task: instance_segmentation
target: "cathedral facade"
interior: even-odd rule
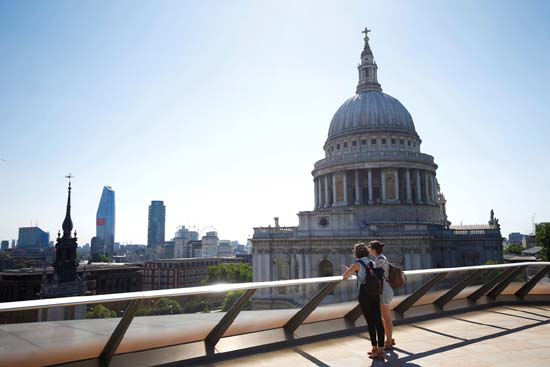
[[[405,269],[464,266],[482,264],[489,260],[502,263],[502,238],[498,221],[492,211],[487,225],[451,226],[446,214],[446,202],[437,177],[437,166],[433,156],[421,152],[421,139],[417,132],[411,115],[397,99],[383,92],[377,77],[377,66],[369,44],[368,29],[364,29],[364,46],[358,68],[359,80],[355,95],[344,102],[333,116],[323,148],[325,157],[316,162],[312,171],[314,187],[314,210],[298,212],[299,224],[295,227],[280,227],[277,217],[273,226],[254,228],[253,242],[253,265],[254,281],[282,280],[337,275],[341,273],[341,265],[352,263],[351,249],[354,243],[379,240],[385,243],[385,253],[392,262],[399,264]]]

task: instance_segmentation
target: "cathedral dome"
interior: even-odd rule
[[[334,138],[352,133],[366,133],[374,131],[388,130],[409,133],[416,135],[415,127],[411,115],[403,105],[396,99],[378,90],[368,90],[356,94],[356,95],[344,102],[334,115],[331,122],[328,135],[328,139]]]

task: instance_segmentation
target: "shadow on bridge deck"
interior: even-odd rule
[[[394,334],[397,344],[395,350],[386,353],[387,361],[373,361],[367,358],[367,352],[370,348],[370,342],[366,333],[332,339],[266,353],[262,353],[205,365],[209,367],[227,367],[231,366],[250,367],[284,366],[291,367],[314,367],[367,366],[424,367],[469,366],[484,367],[529,366],[538,367],[547,365],[550,358],[550,306],[516,306],[498,307],[404,325],[396,327]]]

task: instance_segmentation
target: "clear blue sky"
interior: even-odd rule
[[[332,116],[343,101],[354,94],[364,26],[372,28],[371,43],[379,68],[379,79],[385,92],[399,99],[411,113],[423,142],[422,151],[434,156],[439,165],[438,178],[448,201],[449,219],[456,224],[486,223],[493,208],[503,227],[503,233],[530,230],[533,213],[537,221],[550,220],[550,69],[550,1],[249,1],[4,1],[0,1],[0,155],[8,162],[0,161],[0,239],[17,238],[17,228],[35,222],[54,236],[62,224],[66,194],[65,173],[74,173],[73,219],[82,245],[95,234],[95,215],[103,185],[111,185],[116,193],[117,218],[116,241],[146,243],[147,209],[150,200],[164,200],[167,206],[167,237],[171,237],[178,225],[215,226],[223,239],[247,239],[254,226],[268,225],[277,214],[283,225],[297,225],[296,213],[313,207],[312,164],[323,156],[322,148]]]

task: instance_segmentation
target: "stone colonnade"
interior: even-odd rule
[[[437,203],[437,197],[435,172],[428,170],[404,168],[373,168],[369,169],[346,170],[318,176],[314,180],[315,193],[314,197],[315,209],[353,205],[361,205],[393,203],[408,204],[421,204],[432,205]]]

